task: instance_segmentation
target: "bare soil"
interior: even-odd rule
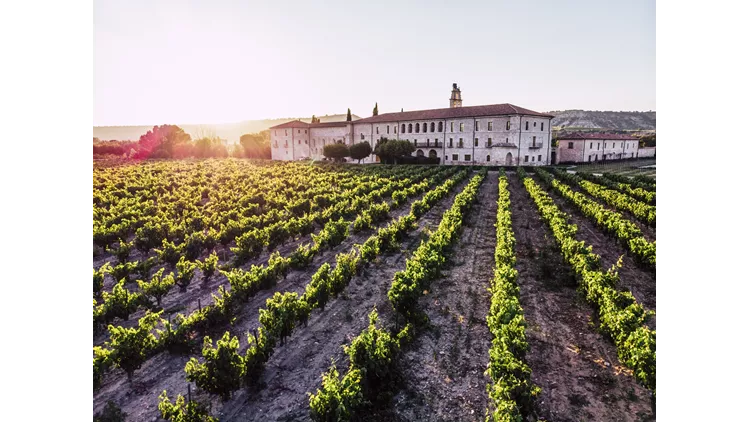
[[[530,349],[525,357],[532,370],[532,381],[543,390],[536,401],[533,418],[554,421],[643,421],[654,420],[649,391],[637,383],[630,372],[619,363],[613,342],[597,331],[592,321],[595,315],[593,310],[576,291],[576,282],[555,243],[551,232],[539,216],[536,206],[515,174],[508,175],[512,209],[512,225],[516,241],[517,264],[520,299],[528,326],[526,331]]]
[[[399,372],[403,377],[403,387],[393,399],[393,420],[408,421],[424,420],[445,421],[483,421],[488,400],[486,390],[489,378],[483,374],[487,367],[491,336],[485,320],[490,305],[489,282],[493,275],[496,238],[494,226],[497,210],[498,172],[490,172],[478,191],[478,200],[465,219],[460,237],[454,248],[441,278],[433,281],[430,292],[420,299],[420,308],[429,316],[429,328],[417,331],[414,341],[406,347],[398,362]]]
[[[306,327],[297,329],[283,346],[278,346],[268,362],[259,389],[253,392],[240,390],[226,404],[193,389],[194,397],[211,403],[215,414],[222,420],[309,420],[307,392],[313,392],[319,387],[322,373],[330,366],[332,357],[337,359],[340,371],[346,367],[342,346],[368,325],[367,316],[375,305],[385,321],[392,310],[387,299],[387,291],[394,273],[403,268],[408,253],[417,247],[422,236],[421,228],[437,225],[443,213],[452,203],[454,197],[468,182],[467,178],[418,221],[419,229],[410,233],[405,242],[407,250],[400,253],[382,257],[361,276],[355,276],[340,298],[331,300],[324,311],[314,310]],[[184,367],[190,356],[174,355],[164,352],[145,362],[129,383],[122,370],[114,369],[103,376],[101,389],[94,395],[94,413],[100,411],[110,399],[129,414],[128,420],[157,420],[159,416],[157,408],[159,394],[166,389],[172,399],[179,393],[186,394],[187,388]],[[227,330],[240,338],[240,354],[247,348],[247,332],[258,325],[258,311],[275,292],[295,291],[301,293],[319,266],[326,262],[334,264],[336,254],[348,252],[355,243],[361,243],[373,234],[371,230],[349,236],[343,243],[318,255],[306,270],[292,273],[273,288],[259,293],[244,306],[233,326],[218,327],[208,334],[214,339]],[[415,198],[390,213],[394,219],[408,213]],[[215,287],[222,282],[228,284],[224,276],[213,276],[222,279]],[[191,356],[200,357],[200,351],[192,351]],[[389,222],[384,222],[379,227],[385,227]]]

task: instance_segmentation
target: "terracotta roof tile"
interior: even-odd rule
[[[573,133],[560,136],[557,137],[558,140],[638,140],[639,138],[630,135],[609,133],[599,132],[594,132],[590,133]]]
[[[510,104],[498,104],[494,105],[472,106],[463,107],[422,110],[381,114],[356,121],[355,123],[372,123],[389,122],[411,120],[425,120],[476,117],[486,116],[507,115],[523,115],[543,117],[555,117],[550,114],[540,113]]]
[[[307,128],[311,125],[310,124],[303,122],[299,120],[293,120],[282,124],[270,127],[269,129],[274,129],[295,128]]]

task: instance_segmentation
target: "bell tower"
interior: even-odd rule
[[[458,89],[457,83],[453,83],[453,87],[450,100],[450,108],[454,108],[461,107],[462,105],[461,92],[459,87]]]

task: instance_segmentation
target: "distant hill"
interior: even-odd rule
[[[552,126],[557,129],[563,128],[567,130],[574,129],[596,129],[619,130],[656,130],[656,111],[650,111],[644,112],[612,111],[563,110],[565,111],[549,111],[556,117],[552,119]]]
[[[212,124],[201,125],[189,124],[178,125],[195,139],[204,136],[217,136],[232,143],[238,143],[241,135],[251,133],[256,133],[267,129],[272,126],[298,119],[305,122],[310,123],[311,117],[305,118],[286,118],[242,121],[242,122],[212,125]],[[101,140],[131,140],[136,141],[144,134],[153,128],[153,126],[93,126],[93,136]],[[346,121],[346,114],[316,116],[323,122]],[[359,120],[360,116],[352,115],[352,120]]]

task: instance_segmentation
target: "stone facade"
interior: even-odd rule
[[[509,104],[465,107],[461,106],[460,92],[455,83],[450,108],[384,114],[350,122],[323,123],[309,124],[299,121],[288,122],[271,128],[272,152],[273,159],[294,160],[305,158],[322,159],[323,146],[333,142],[340,142],[350,145],[361,142],[368,142],[374,149],[380,139],[407,140],[414,143],[416,150],[413,155],[439,158],[441,164],[460,165],[546,165],[550,163],[552,115],[539,113]],[[367,163],[377,162],[378,158],[374,154],[361,161]],[[289,147],[291,141],[294,148]]]
[[[610,160],[633,159],[643,156],[639,153],[644,149],[639,149],[639,140],[628,135],[606,134],[595,134],[574,135],[558,138],[557,157],[557,163],[577,163],[603,161]]]

